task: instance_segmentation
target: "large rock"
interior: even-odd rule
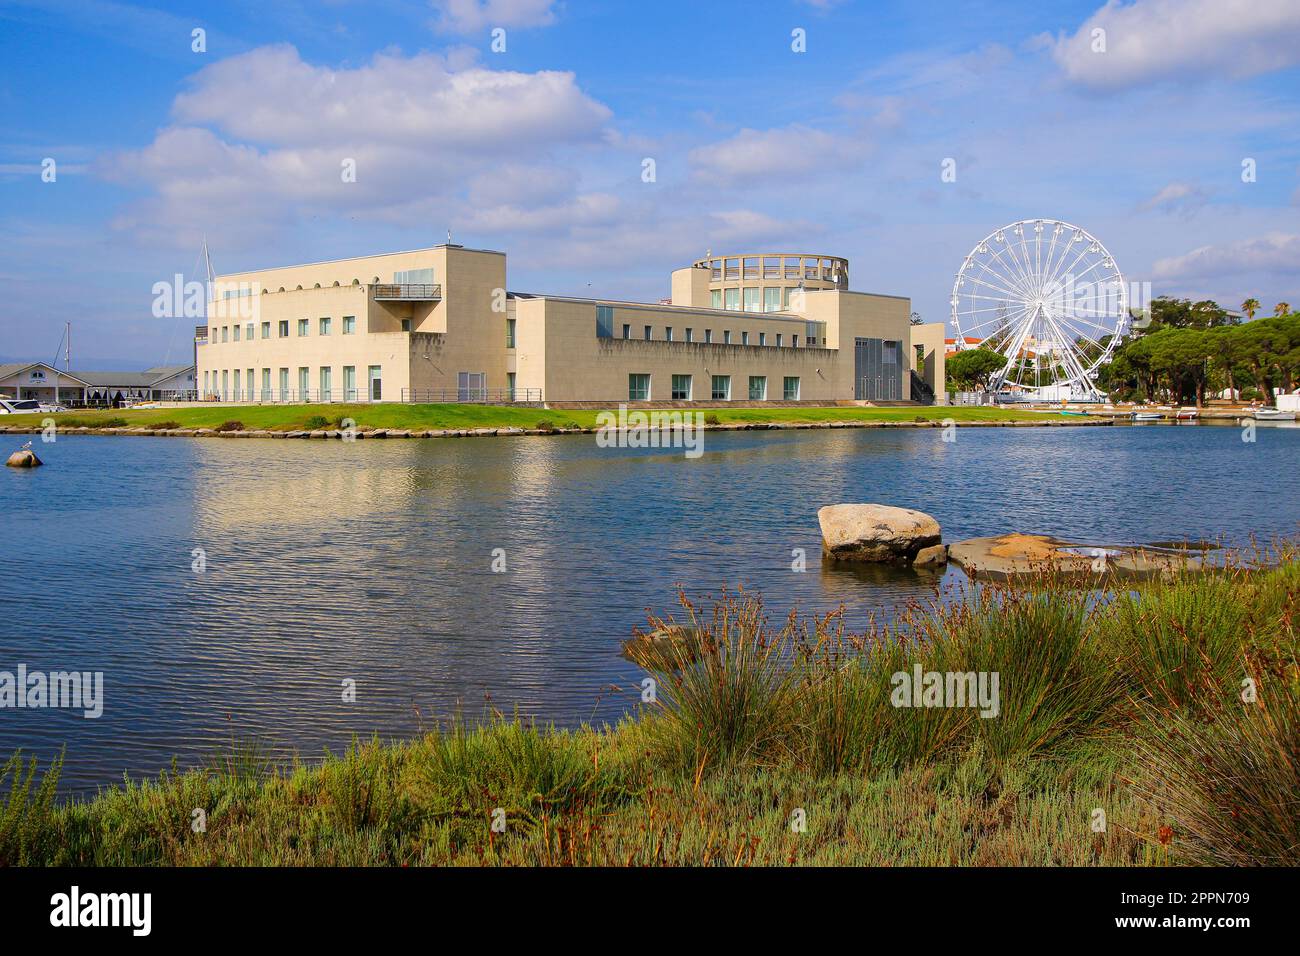
[[[29,449],[22,449],[11,454],[5,464],[10,467],[23,468],[40,467],[44,463],[38,458],[34,452]]]
[[[823,541],[823,554],[833,560],[860,562],[911,562],[922,549],[941,544],[941,527],[932,516],[915,510],[876,504],[841,504],[821,508],[818,513]]]

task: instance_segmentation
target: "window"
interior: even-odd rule
[[[766,345],[766,333],[761,331],[758,334],[758,343],[761,347]]]
[[[319,379],[320,401],[325,402],[332,401],[332,368],[327,366],[319,368]]]
[[[731,377],[728,375],[712,375],[711,399],[716,400],[730,400]]]
[[[218,342],[218,331],[217,327],[212,327],[209,332],[208,341],[214,343]]]
[[[622,327],[622,338],[626,340],[630,339],[630,324],[625,323]]]
[[[309,319],[299,319],[297,327],[297,334],[301,337],[309,335]]]
[[[692,375],[685,375],[673,374],[672,381],[671,396],[672,400],[683,400],[687,401],[691,400],[692,382]]]
[[[463,401],[483,401],[487,399],[486,380],[486,372],[467,372],[463,371],[458,373],[458,400]]]
[[[781,311],[781,287],[775,286],[773,287],[767,287],[763,288],[764,310],[765,312]]]
[[[235,400],[239,400],[241,389],[241,370],[235,369],[233,375],[234,396]]]
[[[899,341],[884,341],[882,344],[882,364],[887,364],[894,365],[898,364]]]
[[[782,338],[783,338],[781,333],[776,333],[775,338],[775,344],[779,349],[782,345]]]
[[[723,335],[723,344],[727,345],[731,345],[732,334],[730,330],[724,330]]]
[[[508,318],[506,321],[506,348],[516,348],[516,319]]]
[[[711,298],[711,307],[715,309],[722,309],[722,290],[718,289],[713,289],[710,294]]]
[[[665,341],[672,342],[673,340],[673,327],[667,326],[665,329]]]
[[[741,331],[741,344],[747,346],[749,343],[749,331]]]
[[[289,372],[288,368],[279,368],[279,397],[281,401],[289,400]]]
[[[602,305],[596,306],[596,334],[598,338],[613,338],[613,319],[614,311],[612,306]]]
[[[221,330],[221,339],[223,343],[229,340],[229,326],[223,326]]]
[[[632,373],[629,377],[629,401],[648,401],[651,393],[651,378],[650,374]]]
[[[278,337],[288,337],[289,333],[289,324],[288,320],[282,320],[278,322]]]
[[[767,380],[765,376],[749,376],[749,400],[760,401],[766,400],[766,392]]]
[[[792,337],[792,347],[796,349],[799,345],[799,336],[795,333]]]
[[[233,327],[233,341],[237,342],[240,341],[241,331],[241,327],[237,325]]]
[[[203,386],[204,394],[206,395],[210,393],[210,386],[209,377],[210,373],[207,371],[205,371],[203,381],[204,385]]]
[[[343,316],[342,321],[342,334],[346,335],[355,334],[355,329],[356,321],[355,316]]]
[[[261,323],[261,338],[266,339],[270,338],[270,321],[265,321]]]
[[[729,288],[725,290],[725,307],[727,310],[740,311],[740,290],[737,288]]]
[[[252,341],[255,336],[255,328],[254,323],[249,322],[246,326],[246,332],[245,339],[248,341]]]
[[[783,384],[783,394],[784,400],[791,401],[799,400],[800,394],[800,379],[796,376],[785,376]]]
[[[356,370],[354,366],[343,366],[343,376],[344,402],[355,402],[357,399],[356,384]]]
[[[782,299],[783,311],[789,311],[791,303],[791,287],[787,286],[783,288]]]
[[[331,330],[331,317],[321,317],[319,320],[319,334],[323,336],[329,335]]]
[[[705,336],[704,340],[706,344],[711,344],[713,341],[713,335],[711,329],[705,329]]]
[[[685,341],[689,343],[694,341],[693,332],[693,328],[687,327],[685,330]]]
[[[751,312],[756,312],[760,311],[760,289],[756,287],[746,287],[744,290],[744,311]]]
[[[229,370],[223,370],[221,374],[222,376],[222,385],[221,392],[222,398],[229,399]]]
[[[652,336],[652,328],[649,324],[644,327],[644,340],[650,341]]]
[[[271,372],[269,368],[263,368],[261,378],[261,401],[269,401],[271,398]]]
[[[368,366],[369,397],[371,401],[380,401],[382,398],[382,366]]]
[[[406,332],[410,332],[412,329],[412,320],[409,318],[403,318],[401,321],[401,331]]]
[[[507,400],[512,402],[515,401],[516,381],[516,372],[507,372]]]
[[[305,401],[309,400],[310,391],[309,388],[309,368],[305,367],[299,367],[298,372],[298,401]]]
[[[250,368],[247,372],[245,380],[249,400],[253,400],[255,384],[255,370]]]

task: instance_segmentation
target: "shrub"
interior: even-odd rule
[[[62,754],[54,760],[33,791],[38,773],[38,760],[33,756],[25,768],[20,750],[0,765],[0,788],[8,783],[7,792],[0,804],[0,866],[40,864],[52,855],[58,843],[54,818],[56,788],[62,767]]]
[[[241,431],[245,430],[245,426],[241,421],[235,420],[231,420],[219,425],[216,430],[220,432]]]
[[[712,425],[716,426],[721,424],[720,420],[716,414],[709,413],[704,416],[704,423],[707,425]]]
[[[178,422],[170,420],[152,423],[148,427],[160,430],[167,430],[178,429],[182,427]]]
[[[323,429],[330,425],[330,421],[324,416],[316,415],[308,418],[304,423],[303,427],[307,430],[318,430]]]
[[[119,417],[112,417],[90,422],[93,427],[110,428],[125,427],[129,424],[126,419]]]
[[[550,419],[544,419],[537,422],[534,427],[537,430],[548,432],[552,432],[556,430],[556,425]]]

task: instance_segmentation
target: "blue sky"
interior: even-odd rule
[[[1129,3],[829,2],[601,3],[495,0],[174,3],[162,6],[86,0],[0,2],[0,302],[0,360],[52,358],[65,321],[73,321],[75,366],[143,367],[188,355],[188,321],[152,317],[153,283],[191,272],[205,234],[218,272],[432,245],[445,239],[508,251],[511,289],[651,299],[667,294],[669,270],[712,252],[804,251],[849,257],[854,289],[909,296],[927,321],[945,318],[953,274],[975,241],[1006,222],[1039,216],[1075,222],[1103,239],[1130,280],[1150,283],[1154,293],[1220,300],[1300,301],[1300,7],[1294,0],[1135,0]],[[191,51],[193,29],[206,30],[206,52]],[[357,182],[342,182],[341,162],[355,160]],[[493,28],[505,29],[505,52],[491,50]],[[41,181],[44,158],[55,159],[56,181]],[[1255,182],[1242,182],[1243,160],[1255,160]],[[944,159],[955,160],[956,181],[941,180]],[[793,30],[806,32],[806,52],[792,50]],[[642,181],[645,159],[654,159],[655,181]],[[1105,30],[1106,49],[1093,50],[1095,29]]]

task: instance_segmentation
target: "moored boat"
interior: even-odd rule
[[[1261,407],[1255,409],[1253,413],[1254,419],[1260,421],[1296,421],[1296,412],[1289,410],[1283,410],[1273,407]]]

